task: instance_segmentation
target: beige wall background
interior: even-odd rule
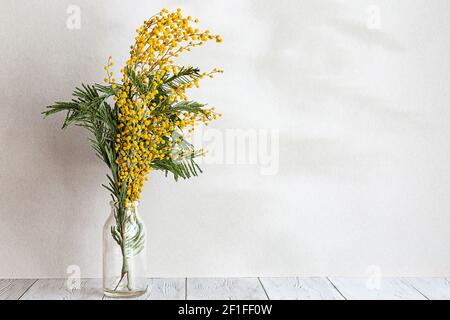
[[[102,82],[106,59],[111,54],[120,66],[125,60],[136,29],[142,21],[164,7],[174,9],[180,6],[186,14],[197,16],[205,27],[223,35],[223,45],[210,45],[194,52],[185,62],[208,68],[219,66],[227,71],[224,75],[206,83],[192,97],[216,105],[226,116],[213,127],[224,136],[236,129],[258,132],[257,138],[265,144],[264,132],[274,136],[270,161],[277,169],[273,175],[262,175],[263,160],[205,164],[205,175],[191,181],[177,183],[156,173],[144,191],[141,208],[149,233],[149,276],[159,277],[232,276],[342,275],[363,276],[376,269],[384,275],[448,276],[450,272],[450,107],[450,2],[446,0],[363,0],[343,1],[321,0],[246,0],[174,1],[0,0],[0,277],[62,277],[70,264],[80,266],[83,277],[101,277],[101,228],[109,213],[108,195],[100,186],[105,180],[106,171],[87,144],[85,132],[75,128],[60,132],[62,116],[43,121],[40,114],[45,106],[57,100],[67,100],[76,84]],[[80,7],[81,27],[74,30],[67,28],[69,5]],[[225,153],[241,151],[232,143]],[[209,145],[221,146],[218,138]]]

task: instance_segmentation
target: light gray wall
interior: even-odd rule
[[[102,82],[105,61],[111,53],[119,66],[125,60],[136,29],[144,19],[166,6],[173,9],[180,5],[186,13],[200,18],[203,26],[223,35],[224,44],[204,47],[185,60],[206,68],[219,66],[227,70],[224,75],[207,83],[192,96],[217,106],[225,115],[216,125],[214,148],[222,148],[220,137],[227,139],[239,129],[257,133],[257,138],[264,146],[266,134],[273,139],[270,161],[275,174],[262,174],[263,161],[258,155],[257,164],[218,163],[205,165],[205,175],[188,182],[176,183],[155,173],[144,192],[141,210],[149,231],[149,276],[363,275],[376,269],[386,275],[450,275],[450,181],[449,158],[450,1],[444,0],[364,0],[342,1],[320,0],[246,0],[174,1],[0,0],[0,144],[0,277],[57,277],[65,275],[67,265],[79,265],[84,277],[101,276],[101,228],[108,214],[108,195],[101,188],[106,170],[87,145],[85,132],[78,129],[59,131],[63,116],[43,121],[40,114],[44,106],[58,100],[67,100],[74,86],[84,83]],[[67,29],[67,7],[73,4],[81,8],[81,29]],[[239,152],[239,148],[232,143],[224,153]]]

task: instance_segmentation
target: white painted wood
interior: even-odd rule
[[[267,300],[267,297],[258,279],[256,278],[236,278],[218,279],[205,278],[203,279],[187,279],[187,299],[190,300],[262,300]]]
[[[34,284],[30,288],[22,297],[21,300],[99,300],[103,298],[102,285],[102,281],[99,279],[85,279],[81,280],[80,290],[75,289],[69,290],[65,279],[52,279],[50,280],[39,280]]]
[[[145,295],[134,298],[113,298],[105,296],[104,300],[185,300],[185,290],[186,278],[179,278],[177,279],[149,279],[148,289]]]
[[[149,283],[148,293],[146,296],[146,300],[184,300],[186,291],[185,292],[186,278],[179,279],[151,279]]]
[[[260,278],[262,284],[265,289],[268,296],[271,300],[343,300],[342,296],[326,278],[312,277],[314,278],[304,278]]]
[[[19,279],[17,280],[0,280],[0,300],[16,300],[20,298],[36,280],[31,280]]]
[[[186,296],[192,300],[204,299],[217,300],[221,299],[238,300],[250,299],[261,300],[267,299],[266,293],[272,300],[297,299],[313,299],[322,300],[343,299],[342,295],[349,299],[363,300],[388,299],[415,299],[450,300],[450,279],[442,278],[382,278],[377,289],[377,281],[370,281],[366,278],[330,278],[330,282],[327,278],[260,278],[261,284],[257,278],[231,278],[224,279],[149,279],[149,291],[143,296],[136,299],[155,300],[184,300]],[[87,279],[81,280],[81,290],[68,290],[64,279],[52,280],[0,280],[0,300],[13,300],[17,299],[32,300],[53,300],[68,299],[91,300],[103,298],[101,279]]]
[[[450,300],[450,279],[446,278],[406,278],[405,280],[429,299],[432,300]]]
[[[370,280],[367,278],[333,278],[335,277],[329,279],[336,287],[344,297],[350,300],[423,300],[427,299],[411,285],[404,280],[397,278],[381,278],[379,282],[374,279]]]

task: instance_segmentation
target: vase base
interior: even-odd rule
[[[133,298],[138,297],[144,295],[147,291],[147,289],[137,290],[129,291],[113,290],[105,289],[104,287],[103,291],[105,295],[105,296],[113,298]]]

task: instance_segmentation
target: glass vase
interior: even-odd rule
[[[104,226],[103,233],[103,289],[106,296],[113,297],[135,297],[143,294],[147,291],[146,264],[146,228],[138,213],[138,207],[139,203],[135,202],[125,207],[125,206],[115,202],[111,202],[111,213]]]

